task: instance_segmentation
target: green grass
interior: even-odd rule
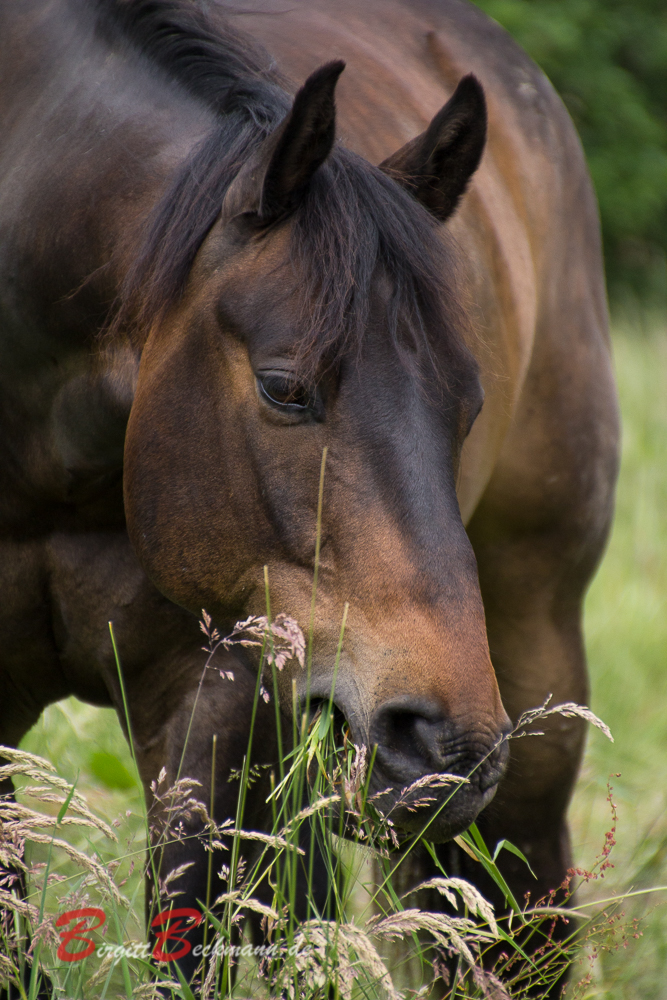
[[[617,867],[600,882],[590,885],[580,898],[599,898],[623,891],[667,884],[667,786],[664,762],[667,756],[667,333],[665,320],[616,327],[615,356],[623,422],[622,464],[615,523],[607,554],[589,593],[586,608],[586,632],[592,683],[591,707],[610,726],[616,742],[612,745],[595,735],[591,739],[571,814],[576,862],[586,865],[600,847],[611,822],[605,784],[610,775],[618,811],[617,844],[611,857]],[[600,957],[594,964],[590,995],[623,1000],[667,998],[667,896],[664,892],[622,907],[628,920],[642,915],[642,938],[631,937],[626,947]]]
[[[143,880],[140,875],[144,857],[136,851],[145,846],[145,812],[143,790],[139,785],[129,749],[114,710],[97,708],[70,698],[49,707],[21,744],[21,748],[44,757],[55,765],[60,775],[71,783],[85,796],[92,811],[109,823],[118,824],[119,838],[127,851],[137,858],[129,892],[137,898],[138,923],[143,926]],[[128,894],[127,885],[123,891]]]
[[[618,809],[617,842],[612,857],[617,867],[579,891],[579,904],[624,892],[667,884],[667,788],[663,776],[667,734],[664,706],[667,702],[667,570],[664,559],[667,548],[667,467],[664,443],[667,439],[667,329],[657,323],[618,328],[615,336],[616,360],[624,423],[623,461],[615,527],[607,555],[590,592],[585,615],[593,688],[591,708],[610,725],[616,741],[612,746],[597,733],[592,736],[571,813],[575,862],[589,869],[611,824],[606,784],[610,773]],[[60,773],[85,794],[93,811],[111,821],[122,818],[119,833],[128,850],[136,850],[144,833],[142,794],[135,779],[131,757],[113,712],[95,709],[71,700],[51,707],[22,743],[23,749],[42,755],[56,764]],[[616,930],[608,949],[582,956],[577,979],[589,972],[591,981],[576,996],[622,999],[667,997],[664,973],[667,962],[667,892],[623,903],[625,932]],[[130,936],[138,937],[143,906],[138,864],[122,891],[135,902],[137,925]],[[633,918],[640,917],[642,937],[634,938]],[[100,840],[87,842],[101,851]]]

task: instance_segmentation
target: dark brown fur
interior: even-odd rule
[[[196,616],[204,605],[222,628],[264,608],[263,567],[268,564],[273,607],[308,623],[320,458],[328,446],[312,695],[328,696],[343,605],[351,607],[335,699],[358,741],[378,744],[377,782],[397,787],[431,770],[469,770],[492,754],[437,822],[436,834],[444,841],[478,814],[489,843],[506,836],[526,853],[540,880],[535,884],[518,861],[512,874],[514,893],[539,895],[561,883],[569,858],[565,813],[582,752],[584,731],[579,719],[553,721],[542,740],[519,740],[491,805],[505,760],[494,747],[511,720],[545,699],[587,701],[580,603],[609,531],[617,458],[617,419],[595,203],[578,140],[549,83],[497,26],[458,0],[305,0],[223,17],[217,5],[115,0],[5,3],[0,24],[0,424],[4,450],[0,459],[0,742],[16,745],[48,703],[70,694],[123,711],[106,622],[115,621],[139,763],[147,788],[163,765],[176,774],[203,660]],[[208,787],[212,734],[218,735],[218,773],[240,766],[254,681],[252,659],[224,654],[235,684],[208,676],[183,770]],[[310,412],[295,416],[265,401],[255,377],[277,369],[318,398]],[[201,899],[206,862],[198,857],[183,904]],[[233,786],[221,782],[214,810],[218,819],[234,813]],[[332,55],[348,62],[336,90],[340,144],[331,149],[334,87],[341,70]],[[294,666],[282,675],[284,701],[290,705],[292,678],[304,696],[304,675]],[[272,760],[272,706],[261,721],[264,757]],[[293,106],[286,81],[309,78]],[[262,823],[263,800],[257,794],[248,822]],[[168,867],[186,860],[187,849],[173,849]]]

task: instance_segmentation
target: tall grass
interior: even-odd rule
[[[313,723],[302,726],[284,775],[275,775],[272,842],[232,837],[235,847],[215,854],[215,872],[227,869],[227,886],[212,922],[209,940],[228,940],[241,932],[242,918],[251,912],[278,946],[279,960],[241,959],[233,986],[229,961],[222,957],[202,968],[211,995],[262,996],[271,987],[288,996],[365,996],[417,996],[438,971],[457,976],[448,987],[458,996],[502,996],[501,987],[481,975],[480,955],[502,935],[509,955],[516,958],[514,932],[527,919],[537,935],[547,933],[553,915],[533,914],[501,922],[473,890],[440,872],[438,889],[450,913],[437,919],[394,891],[390,871],[391,823],[367,796],[367,768],[357,749],[333,729],[326,703]],[[661,441],[667,431],[667,335],[661,329],[620,331],[616,335],[617,364],[625,426],[624,455],[616,526],[608,556],[592,588],[587,607],[587,630],[593,679],[593,707],[614,729],[616,744],[592,738],[572,812],[576,863],[589,869],[611,827],[606,778],[611,774],[618,817],[612,870],[605,852],[598,863],[598,879],[583,880],[576,899],[583,915],[603,914],[587,926],[588,938],[570,991],[573,997],[667,997],[662,971],[666,966],[667,922],[657,896],[627,896],[621,904],[592,905],[596,900],[667,883],[667,824],[660,752],[667,736],[660,705],[665,686],[667,579],[660,553],[664,553],[667,529],[660,515],[667,497],[667,478]],[[77,905],[103,905],[112,913],[105,940],[142,942],[145,812],[133,764],[114,714],[69,701],[50,708],[21,745],[52,760],[69,785],[55,787],[44,770],[38,784],[56,791],[57,802],[31,801],[31,807],[51,816],[47,839],[27,839],[26,865],[33,870],[31,903],[49,915]],[[55,967],[54,978],[70,997],[151,996],[150,970],[140,958],[90,960],[64,970],[53,957],[58,932],[52,922],[45,927],[44,964]],[[307,924],[297,924],[292,915],[302,825],[310,823],[333,875],[329,913],[319,913],[313,902]],[[118,900],[93,865],[88,867],[51,842],[65,838],[109,873],[123,900]],[[502,853],[496,861],[480,839],[467,835],[465,844],[502,884]],[[190,998],[172,963],[164,967],[174,997]],[[307,786],[305,772],[318,762],[306,817],[299,789]],[[520,996],[533,972],[517,963],[512,994]],[[230,842],[229,830],[206,826],[207,845]],[[400,968],[390,968],[384,960],[395,937],[401,939]],[[348,806],[346,833],[353,846],[340,840],[342,813],[332,805],[342,795]],[[544,988],[560,960],[548,955],[541,972]],[[277,887],[271,899],[258,891],[259,881]],[[114,825],[106,827],[87,818],[84,809]],[[243,870],[242,859],[252,844],[254,861]],[[182,807],[198,792],[186,787]],[[442,956],[449,951],[455,957],[446,970]],[[68,823],[76,814],[87,823]],[[85,791],[87,806],[75,797]]]
[[[149,914],[163,930],[172,919],[185,928],[189,919],[207,926],[199,966],[189,983],[175,960],[182,955],[183,937],[159,939],[154,951],[137,936],[134,902],[123,890],[139,853],[133,836],[123,848],[113,827],[91,812],[84,798],[43,759],[20,750],[1,748],[0,778],[20,777],[18,802],[0,801],[0,857],[6,869],[24,874],[29,888],[24,900],[11,893],[19,887],[10,874],[0,889],[0,971],[24,1000],[62,996],[117,996],[150,998],[169,995],[184,1000],[276,995],[287,999],[385,997],[395,1000],[431,996],[512,998],[544,992],[559,979],[576,943],[574,928],[563,942],[553,932],[564,916],[552,896],[522,910],[504,880],[495,858],[503,847],[524,856],[504,841],[492,855],[475,826],[455,840],[496,882],[504,894],[510,915],[501,918],[471,883],[447,873],[428,840],[428,819],[419,834],[401,837],[391,818],[394,810],[445,807],[468,778],[444,774],[427,775],[404,788],[392,808],[382,808],[383,791],[370,794],[368,754],[336,726],[332,698],[310,713],[296,713],[297,735],[279,773],[271,772],[272,829],[266,832],[243,829],[245,791],[257,775],[252,760],[252,729],[240,774],[237,814],[216,825],[198,797],[198,783],[181,776],[169,787],[164,770],[152,784],[153,797],[160,807],[147,830],[150,845],[144,869],[154,888]],[[168,872],[160,862],[161,847],[188,838],[209,849],[211,885],[197,907],[179,911],[179,885],[190,865]],[[273,649],[275,639],[286,636],[298,652],[304,646],[297,624],[283,618],[272,628],[266,619],[251,619],[237,627],[235,641],[255,644],[262,629],[264,665],[277,670],[285,652]],[[418,843],[430,853],[436,867],[432,876],[401,891],[395,875]],[[524,736],[548,714],[581,715],[606,730],[588,709],[569,704],[525,712],[513,735]],[[402,960],[422,973],[402,988],[380,949],[386,941],[403,943]],[[312,852],[317,847],[329,878],[327,899],[318,898],[314,889]],[[356,844],[374,859],[372,879],[353,856]],[[419,903],[426,889],[441,896],[443,906],[425,910]],[[223,643],[206,616],[202,626],[209,636],[211,653]],[[242,940],[247,917],[255,917],[255,946]],[[256,697],[271,698],[263,683],[274,670],[259,670]],[[299,876],[308,873],[305,889],[299,889]],[[609,863],[604,852],[598,866],[601,872]],[[587,920],[589,934],[597,933],[593,921]],[[41,848],[44,861],[34,857],[34,848]],[[297,892],[304,899],[297,917]]]

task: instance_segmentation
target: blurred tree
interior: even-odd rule
[[[546,73],[562,97],[580,132],[599,199],[611,300],[622,300],[630,293],[652,303],[667,305],[667,0],[476,0],[478,6],[505,27]]]

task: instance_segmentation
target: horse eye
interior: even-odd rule
[[[274,405],[286,408],[304,410],[311,408],[314,402],[312,394],[307,388],[294,382],[286,377],[275,374],[271,374],[257,378],[261,392],[266,400]]]

